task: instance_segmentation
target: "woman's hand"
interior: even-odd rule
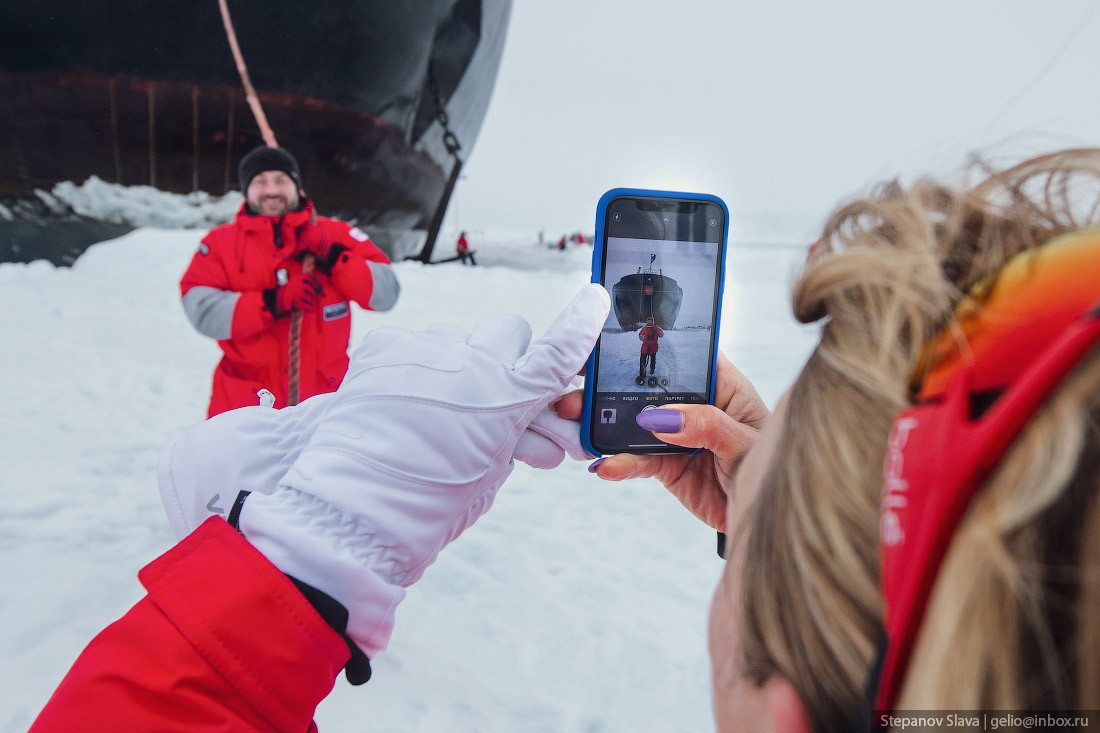
[[[716,405],[671,405],[643,412],[639,417],[639,424],[648,421],[658,439],[672,445],[705,449],[696,454],[641,455],[618,454],[596,462],[591,468],[601,479],[614,481],[655,476],[689,511],[717,531],[725,532],[727,494],[733,491],[734,477],[741,460],[755,440],[769,412],[753,386],[723,354],[719,353],[717,362]],[[558,415],[567,419],[580,419],[584,399],[581,392],[573,392],[564,396],[555,406]]]

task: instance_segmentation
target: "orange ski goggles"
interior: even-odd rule
[[[1100,230],[1065,235],[1014,257],[992,278],[975,285],[955,310],[956,322],[929,344],[914,376],[915,404],[896,415],[887,447],[881,510],[882,583],[885,602],[886,647],[874,710],[885,713],[894,707],[938,571],[954,533],[969,504],[1037,410],[1079,361],[1100,341]]]

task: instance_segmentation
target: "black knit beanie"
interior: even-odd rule
[[[238,169],[238,175],[241,191],[245,192],[254,177],[265,171],[281,171],[288,175],[295,183],[300,190],[302,186],[297,162],[288,151],[280,147],[269,147],[265,145],[255,148],[241,159]]]

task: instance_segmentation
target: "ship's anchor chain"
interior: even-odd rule
[[[430,62],[428,74],[428,87],[437,111],[436,118],[443,130],[442,141],[447,150],[457,161],[461,163],[458,153],[462,150],[461,143],[449,125],[449,116],[435,77],[434,68],[434,62]]]
[[[458,137],[450,127],[450,121],[434,72],[434,62],[430,62],[428,67],[427,88],[436,107],[436,118],[443,131],[442,141],[447,151],[453,157],[454,162],[435,212],[429,224],[427,240],[419,256],[408,258],[421,261],[426,264],[431,264],[431,257],[446,209],[445,204],[450,199],[463,167],[463,162],[458,153],[463,149]]]

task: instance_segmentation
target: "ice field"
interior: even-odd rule
[[[653,481],[603,484],[575,462],[545,473],[519,464],[488,515],[445,551],[399,609],[391,648],[374,660],[374,679],[358,689],[341,680],[316,715],[322,732],[575,733],[713,730],[705,630],[709,598],[723,565],[714,552],[714,536]],[[180,306],[177,283],[202,231],[145,228],[90,249],[70,270],[45,264],[0,265],[0,402],[4,409],[0,429],[0,559],[6,591],[0,620],[0,731],[25,731],[85,643],[143,595],[135,572],[174,542],[156,492],[155,466],[160,451],[174,433],[205,415],[210,376],[218,355],[216,344],[193,331]],[[540,333],[588,277],[591,247],[571,245],[565,252],[534,244],[533,233],[469,233],[481,266],[396,264],[403,291],[396,309],[386,314],[355,312],[355,339],[383,324],[417,329],[442,320],[468,326],[490,312],[517,311]],[[732,244],[720,344],[772,404],[801,365],[816,334],[789,317],[786,296],[803,248]]]

